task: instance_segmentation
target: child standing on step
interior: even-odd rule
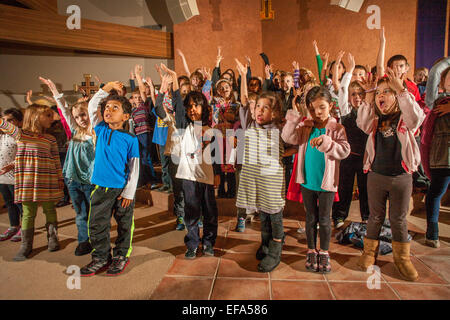
[[[95,160],[91,183],[95,185],[94,190],[91,195],[91,203],[88,221],[89,240],[93,248],[91,262],[80,270],[81,276],[92,276],[108,268],[107,276],[116,276],[121,274],[128,264],[132,249],[132,240],[134,228],[134,218],[133,214],[135,193],[139,176],[139,146],[137,137],[124,129],[124,125],[128,122],[132,112],[132,107],[128,100],[122,96],[110,95],[110,91],[114,89],[119,90],[123,89],[123,84],[116,82],[109,82],[93,96],[89,103],[88,109],[90,121],[95,131],[96,139]],[[112,259],[111,258],[110,238],[111,218],[113,214],[116,221],[118,233]],[[101,105],[101,113],[103,121],[99,120],[97,112],[100,101],[105,98]]]
[[[248,127],[245,121],[241,124],[245,132],[245,147],[236,205],[239,208],[248,209],[259,212],[261,224],[261,245],[256,254],[256,258],[261,261],[258,265],[259,272],[270,272],[280,264],[284,236],[283,221],[283,211],[285,204],[285,192],[284,169],[282,162],[284,147],[280,135],[282,111],[282,102],[275,93],[267,92],[259,96],[254,111],[255,120]],[[249,108],[245,108],[247,115],[243,118],[250,119]]]
[[[358,108],[357,124],[359,128],[369,135],[365,151],[363,171],[369,172],[367,186],[370,215],[367,226],[367,233],[364,239],[364,251],[357,265],[364,271],[375,263],[379,247],[379,234],[386,215],[386,200],[390,200],[389,217],[392,233],[392,245],[394,262],[403,277],[410,282],[418,280],[418,274],[410,259],[410,243],[408,239],[408,226],[407,217],[412,189],[412,173],[416,171],[420,163],[420,151],[414,137],[426,116],[412,95],[402,81],[404,76],[401,71],[388,68],[387,72],[388,77],[375,82],[370,80],[363,84],[366,94],[365,102]]]
[[[66,180],[66,185],[76,213],[76,222],[78,233],[78,245],[75,250],[75,255],[79,256],[87,254],[92,251],[92,247],[89,242],[87,222],[90,204],[90,196],[93,190],[91,183],[91,178],[93,170],[95,154],[95,150],[94,139],[95,135],[89,119],[88,108],[88,103],[83,99],[71,107],[67,103],[62,94],[59,93],[54,83],[49,79],[40,78],[41,81],[48,86],[53,95],[58,107],[67,123],[71,131],[72,138],[70,141],[63,169],[63,174]]]
[[[2,195],[8,211],[10,226],[3,234],[0,234],[0,241],[4,241],[10,239],[14,242],[18,242],[21,241],[21,236],[20,221],[22,214],[22,205],[19,203],[14,203],[14,165],[17,148],[17,144],[14,138],[1,132],[0,133],[0,192]],[[22,127],[23,119],[23,115],[20,109],[12,108],[4,111],[3,114],[3,120],[7,121],[20,128]]]
[[[26,108],[22,129],[0,118],[0,130],[14,138],[17,143],[17,151],[15,161],[15,187],[14,198],[16,203],[22,203],[23,210],[22,227],[22,243],[18,253],[14,258],[15,261],[24,261],[32,251],[34,232],[34,224],[38,206],[42,205],[46,220],[46,226],[49,252],[59,250],[59,244],[57,236],[57,219],[55,203],[62,198],[64,185],[57,143],[52,135],[46,134],[46,130],[50,128],[53,122],[53,110],[47,106],[32,104]]]
[[[315,86],[309,91],[306,97],[306,104],[312,119],[307,119],[302,122],[300,114],[293,110],[288,111],[286,118],[287,122],[283,130],[282,137],[284,141],[290,144],[299,146],[296,178],[296,182],[301,184],[301,193],[306,212],[306,218],[305,229],[308,246],[306,269],[313,272],[330,273],[331,269],[330,259],[328,251],[331,235],[331,210],[339,182],[339,168],[340,160],[344,159],[350,154],[350,146],[347,139],[344,127],[331,116],[332,107],[332,98],[330,92],[324,87]],[[320,251],[316,251],[317,233],[317,222],[320,227]]]

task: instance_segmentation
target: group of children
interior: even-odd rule
[[[111,276],[121,274],[128,264],[132,248],[134,225],[133,211],[136,188],[152,181],[151,142],[158,144],[163,174],[163,186],[159,191],[174,192],[174,213],[177,218],[177,230],[187,229],[185,240],[187,259],[195,259],[201,242],[203,255],[213,256],[218,227],[218,213],[215,188],[219,197],[236,198],[237,216],[236,231],[244,233],[246,217],[258,213],[261,224],[261,244],[256,253],[259,272],[270,272],[280,264],[284,240],[283,213],[286,199],[303,202],[306,213],[305,233],[308,247],[305,265],[310,272],[331,272],[329,249],[333,221],[336,228],[341,228],[349,212],[356,175],[358,187],[361,219],[367,226],[363,253],[357,264],[363,270],[376,263],[379,245],[379,234],[386,215],[386,203],[389,198],[389,217],[393,235],[392,245],[395,265],[406,280],[415,281],[419,277],[410,260],[407,217],[414,181],[413,175],[422,170],[424,179],[432,178],[426,198],[427,220],[426,244],[439,247],[438,232],[439,203],[450,181],[449,147],[450,79],[450,58],[444,58],[434,64],[426,80],[425,70],[419,69],[415,75],[416,84],[406,78],[409,66],[403,55],[392,56],[384,69],[385,36],[381,29],[377,67],[371,70],[355,63],[355,58],[348,52],[345,64],[343,51],[328,65],[329,54],[320,55],[316,42],[313,43],[318,65],[318,81],[312,71],[293,63],[293,72],[274,71],[264,53],[265,71],[264,79],[252,76],[249,57],[245,65],[236,59],[238,78],[232,69],[221,72],[222,53],[220,47],[214,70],[200,68],[191,73],[183,53],[179,50],[187,76],[179,76],[163,64],[158,68],[161,84],[157,91],[150,78],[143,79],[141,66],[136,66],[132,75],[132,88],[138,85],[127,99],[125,86],[118,81],[105,83],[92,97],[82,97],[70,106],[50,79],[39,78],[49,87],[61,115],[70,129],[71,138],[63,168],[60,163],[56,139],[48,133],[54,116],[50,107],[34,103],[27,107],[23,119],[19,109],[4,110],[0,125],[0,180],[0,186],[10,217],[11,226],[1,237],[1,241],[16,235],[21,227],[21,246],[14,260],[23,260],[31,255],[37,206],[41,204],[47,219],[48,247],[50,251],[59,250],[55,204],[62,196],[66,183],[76,214],[78,242],[75,255],[92,254],[92,261],[81,269],[81,276],[92,276],[104,270]],[[110,217],[114,215],[118,234],[112,254],[110,244]],[[153,131],[149,119],[153,115],[158,120]]]

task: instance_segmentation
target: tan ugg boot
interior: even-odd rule
[[[19,251],[13,259],[15,261],[25,261],[32,251],[33,242],[34,236],[34,228],[30,228],[32,229],[22,230],[22,242]]]
[[[400,242],[392,241],[392,246],[393,252],[394,262],[403,278],[408,281],[414,281],[418,280],[418,274],[415,268],[410,259],[410,243],[404,243]]]
[[[56,222],[54,223],[46,223],[47,236],[48,242],[48,251],[55,251],[59,250],[59,243],[57,233],[57,224]]]
[[[360,258],[357,264],[363,271],[367,271],[368,267],[375,264],[377,256],[378,256],[379,244],[379,240],[375,240],[367,238],[364,238],[363,243],[364,241],[364,248],[363,253]]]

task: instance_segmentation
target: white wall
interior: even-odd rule
[[[41,84],[37,77],[42,76],[52,79],[60,90],[68,91],[73,90],[74,83],[80,85],[84,81],[83,74],[88,73],[99,76],[103,82],[118,80],[123,82],[128,86],[129,73],[137,63],[143,65],[145,75],[151,76],[155,83],[160,84],[159,76],[156,72],[154,65],[161,62],[173,66],[172,60],[162,59],[149,59],[145,58],[90,54],[81,54],[62,52],[37,52],[31,48],[25,47],[18,49],[10,49],[3,47],[0,51],[0,69],[2,73],[0,80],[0,109],[15,107],[18,102],[22,107],[25,103],[25,92],[31,89],[35,94],[42,91]],[[151,15],[145,0],[58,0],[58,10],[60,14],[66,15],[67,6],[75,4],[80,6],[82,18],[139,27],[157,24]]]

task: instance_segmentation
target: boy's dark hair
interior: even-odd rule
[[[378,74],[377,73],[377,67],[375,66],[373,67],[372,67],[370,72],[374,75]]]
[[[184,100],[184,106],[186,110],[190,107],[190,103],[191,99],[196,105],[201,105],[202,107],[202,125],[205,126],[209,126],[210,124],[210,107],[206,98],[201,92],[191,91],[186,96]],[[193,122],[188,116],[186,112],[186,118],[188,122],[189,123],[193,123]]]
[[[10,108],[4,111],[3,112],[3,116],[10,115],[16,120],[20,122],[23,121],[23,115],[22,111],[16,108]]]
[[[103,116],[107,102],[112,100],[120,102],[124,113],[126,114],[130,114],[131,116],[132,111],[132,107],[128,99],[125,97],[118,95],[111,95],[111,94],[101,102],[101,112],[102,116]]]
[[[179,85],[180,85],[183,80],[188,83],[190,84],[190,80],[189,77],[186,76],[186,75],[182,75],[177,78]]]
[[[333,74],[333,67],[336,62],[337,61],[332,61],[329,67],[329,77],[332,78]],[[344,74],[345,74],[346,68],[346,67],[343,61],[342,61],[339,63],[343,66],[344,72],[342,74],[340,79],[339,80],[341,81]]]
[[[260,87],[262,87],[262,83],[260,79],[258,77],[254,77],[254,76],[250,78],[249,81],[249,82],[254,80],[258,81]]]
[[[395,55],[393,56],[388,60],[387,65],[388,67],[392,68],[393,62],[395,61],[399,61],[404,60],[406,65],[407,63],[408,65],[408,62],[405,56],[401,55]]]
[[[354,67],[355,71],[357,69],[361,69],[365,71],[367,74],[368,70],[362,65],[355,65],[355,69]]]
[[[332,103],[332,99],[331,95],[329,91],[326,87],[322,86],[316,86],[312,88],[311,88],[306,96],[306,104],[307,108],[309,108],[313,101],[314,101],[319,98],[324,98],[327,102],[331,104]]]

